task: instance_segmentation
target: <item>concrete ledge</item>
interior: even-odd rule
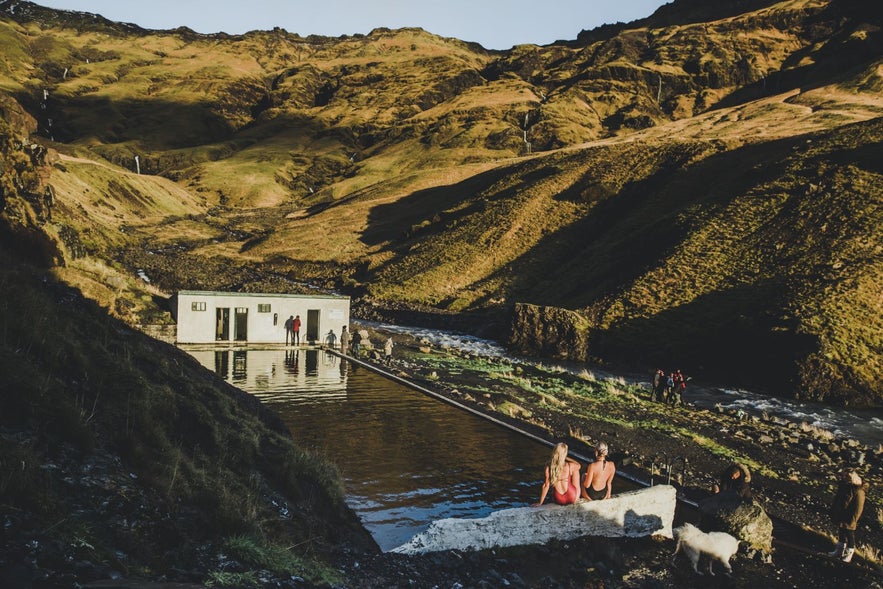
[[[433,522],[426,531],[416,535],[408,542],[390,551],[395,553],[412,554],[449,550],[477,550],[500,547],[546,543],[551,540],[570,540],[585,536],[618,537],[636,537],[656,535],[672,538],[672,526],[676,504],[676,489],[668,485],[659,485],[645,489],[619,494],[608,500],[596,501],[581,500],[577,504],[568,506],[546,505],[539,507],[524,507],[501,510],[479,519],[446,519]]]

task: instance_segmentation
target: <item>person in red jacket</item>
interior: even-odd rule
[[[300,345],[300,340],[299,333],[301,325],[301,320],[299,316],[300,315],[296,315],[293,321],[292,326],[292,345]]]
[[[677,369],[672,375],[673,387],[670,396],[670,402],[672,406],[683,404],[684,400],[684,394],[686,387],[686,380],[680,369]]]

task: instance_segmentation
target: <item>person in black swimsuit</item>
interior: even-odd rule
[[[595,448],[595,461],[589,465],[584,479],[582,491],[582,498],[589,500],[593,500],[610,499],[612,491],[612,483],[615,473],[615,467],[614,463],[607,460],[608,451],[608,447],[606,443],[602,441],[597,444]]]

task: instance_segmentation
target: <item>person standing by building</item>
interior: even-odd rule
[[[840,480],[836,494],[831,507],[831,519],[838,529],[838,544],[834,551],[827,554],[832,557],[839,558],[844,562],[851,562],[855,551],[855,532],[858,520],[862,515],[867,487],[855,470],[845,466],[840,473]]]
[[[285,336],[285,342],[286,346],[290,344],[288,342],[293,341],[292,337],[294,316],[292,315],[284,322]]]
[[[301,324],[300,316],[296,315],[293,320],[292,327],[292,345],[300,345],[300,339],[299,335]]]
[[[350,336],[346,325],[344,325],[341,332],[340,339],[340,349],[342,354],[347,354],[349,350]]]

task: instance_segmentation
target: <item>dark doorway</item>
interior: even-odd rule
[[[230,337],[230,308],[216,308],[216,332],[215,337],[216,341],[229,341]]]
[[[310,344],[315,344],[319,339],[320,327],[319,322],[320,314],[320,310],[313,309],[307,311],[306,338]]]
[[[247,341],[248,337],[248,332],[247,328],[248,322],[248,308],[246,307],[235,308],[234,335],[235,341]]]

